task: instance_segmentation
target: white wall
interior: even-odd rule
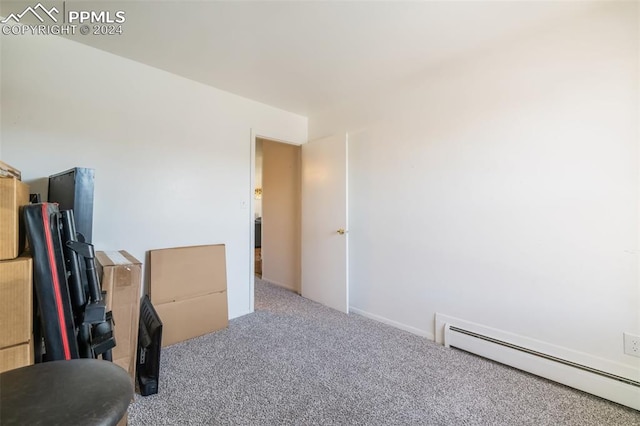
[[[216,243],[226,243],[229,311],[231,318],[250,312],[250,231],[253,221],[249,207],[253,191],[251,187],[251,130],[275,138],[303,143],[307,135],[307,122],[305,118],[252,101],[58,37],[39,36],[35,37],[7,36],[2,39],[2,123],[2,160],[22,170],[24,180],[33,183],[33,190],[47,193],[43,177],[76,166],[95,168],[94,244],[98,250],[125,249],[142,261],[146,251],[157,248]]]
[[[351,307],[432,337],[436,311],[524,336],[605,360],[622,371],[638,375],[639,359],[623,354],[622,332],[640,333],[640,295],[638,277],[638,236],[639,166],[638,162],[639,54],[637,2],[607,4],[591,15],[577,16],[434,67],[404,86],[375,97],[346,102],[310,118],[310,139],[349,130]]]

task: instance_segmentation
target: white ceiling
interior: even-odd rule
[[[74,36],[76,40],[133,60],[252,99],[303,115],[310,115],[345,97],[356,96],[415,77],[438,63],[480,48],[504,37],[512,37],[519,32],[541,30],[549,22],[594,6],[588,2],[491,1],[357,2],[318,1],[314,2],[236,1],[140,1],[102,3],[106,10],[125,10],[126,17],[123,36]],[[67,1],[67,8],[80,3]],[[99,3],[91,2],[92,9]]]

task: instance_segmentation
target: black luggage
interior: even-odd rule
[[[36,305],[41,327],[40,331],[44,339],[46,351],[46,361],[78,359],[78,349],[69,293],[67,285],[65,261],[61,239],[61,215],[56,204],[42,203],[24,206],[24,215],[29,245],[33,256],[34,274],[34,296],[37,301]],[[34,347],[37,362],[41,355],[40,346],[36,340]]]
[[[107,312],[95,269],[95,253],[92,245],[85,242],[80,234],[77,234],[72,210],[59,211],[58,205],[51,203],[31,204],[24,207],[25,224],[33,258],[36,318],[34,322],[34,349],[36,362],[73,359],[78,358],[96,358],[100,355],[104,360],[111,360],[111,350],[116,344],[113,336],[111,312]],[[42,357],[40,335],[44,341],[46,355]]]

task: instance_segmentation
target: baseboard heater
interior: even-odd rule
[[[444,323],[444,343],[446,347],[453,347],[496,361],[598,396],[635,409],[640,411],[640,381],[578,363],[493,337],[455,325]]]

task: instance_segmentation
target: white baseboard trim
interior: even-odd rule
[[[401,323],[375,314],[370,313],[366,311],[350,306],[348,312],[357,314],[391,326],[431,340],[435,340],[434,335],[430,332]]]
[[[232,317],[229,317],[229,320],[231,320],[245,316],[250,314],[254,312],[255,311],[243,311]]]

